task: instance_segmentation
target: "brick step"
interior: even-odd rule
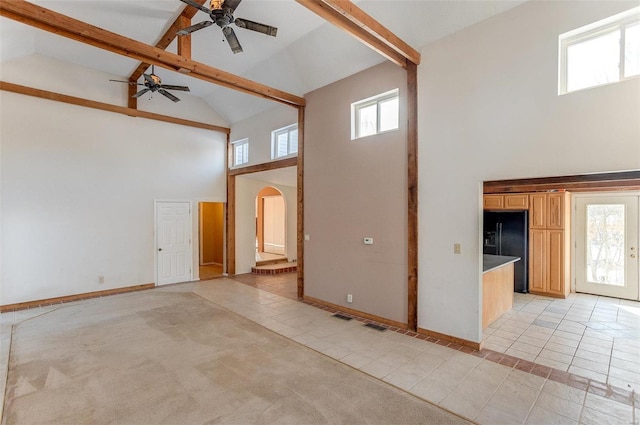
[[[280,262],[280,263],[265,265],[257,266],[252,268],[251,272],[255,274],[266,275],[272,275],[284,273],[297,272],[297,263],[293,262]]]

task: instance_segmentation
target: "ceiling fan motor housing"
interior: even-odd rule
[[[226,27],[234,22],[234,18],[232,12],[229,8],[226,8],[222,10],[212,10],[210,16],[215,23],[221,28],[225,28]]]

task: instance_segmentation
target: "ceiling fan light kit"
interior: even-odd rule
[[[146,87],[133,95],[132,98],[137,98],[148,92],[152,93],[157,92],[161,94],[174,102],[180,101],[180,99],[166,90],[190,91],[189,87],[185,86],[170,85],[162,84],[162,80],[155,73],[154,67],[152,64],[152,70],[151,74],[143,74],[144,80],[144,84],[135,82],[116,80],[109,80],[112,81],[126,83],[132,85],[138,85]]]
[[[188,27],[184,28],[177,32],[177,35],[182,36],[187,35],[199,30],[215,24],[220,27],[225,38],[234,54],[244,51],[233,29],[230,25],[234,24],[239,28],[247,29],[267,35],[275,37],[277,34],[277,28],[272,26],[240,18],[235,18],[233,14],[242,0],[211,0],[209,8],[199,4],[192,0],[180,0],[184,3],[206,13],[210,16],[211,21],[204,21]]]

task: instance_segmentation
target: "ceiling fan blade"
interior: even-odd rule
[[[161,85],[160,88],[162,89],[171,90],[188,91],[186,92],[190,91],[189,87],[185,86],[169,85]]]
[[[204,21],[199,23],[182,29],[176,32],[177,35],[182,36],[189,34],[196,31],[214,24],[214,22],[209,20],[210,21]]]
[[[180,99],[163,89],[160,89],[157,91],[174,102],[179,102],[180,100]]]
[[[278,28],[260,23],[244,19],[238,18],[235,19],[235,23],[238,27],[258,32],[271,36],[276,37]]]
[[[131,97],[136,98],[137,98],[150,91],[149,87],[144,89],[138,92]]]
[[[208,14],[210,14],[211,10],[196,2],[192,0],[180,0],[184,3],[200,10]]]
[[[145,85],[140,83],[127,81],[120,80],[116,80],[110,79],[109,81],[125,83],[132,85],[140,85],[144,86]]]
[[[227,26],[222,29],[222,31],[230,47],[234,54],[242,52],[243,50],[236,35],[234,31],[231,27]]]
[[[238,6],[242,0],[225,0],[222,6],[224,10],[224,8],[228,8],[231,10],[232,14]]]

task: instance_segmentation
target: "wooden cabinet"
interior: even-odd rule
[[[484,209],[503,209],[504,201],[504,196],[502,195],[484,195],[483,200],[483,205]]]
[[[547,203],[547,194],[530,194],[529,223],[529,229],[546,229]]]
[[[529,233],[529,292],[545,292],[546,272],[546,259],[547,233],[545,230],[531,229]]]
[[[484,209],[497,210],[527,210],[529,205],[529,195],[526,194],[490,195],[484,195],[483,202]]]
[[[570,247],[569,230],[569,194],[564,192],[535,194],[530,195],[529,224],[529,292],[565,298],[569,292],[570,275],[569,258]]]

